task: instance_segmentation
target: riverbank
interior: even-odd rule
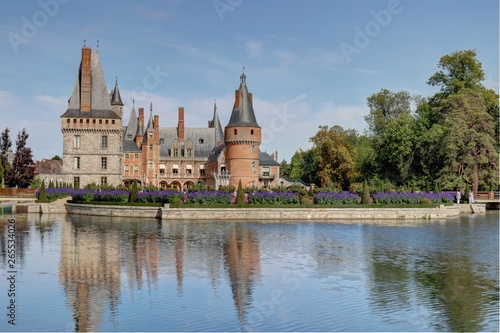
[[[436,208],[312,208],[247,208],[243,209],[237,208],[180,208],[160,207],[129,207],[105,205],[89,205],[65,203],[66,211],[70,214],[101,216],[132,217],[141,218],[155,218],[163,220],[262,220],[270,221],[275,220],[295,220],[308,221],[331,220],[393,220],[416,219],[440,219],[458,216],[462,212],[466,212],[466,206],[470,210],[470,205],[440,206]],[[486,212],[484,207],[478,206],[477,212]]]

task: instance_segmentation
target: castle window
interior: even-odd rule
[[[256,146],[254,145],[252,145],[252,153],[255,153],[256,151]]]
[[[136,154],[134,154],[134,158],[137,159],[139,158],[139,156],[136,152]]]
[[[80,119],[80,124],[83,124],[83,119]]]
[[[107,123],[109,122],[107,118],[105,121],[105,124],[109,124]]]
[[[80,169],[80,157],[74,157],[74,169],[78,169],[76,170]]]
[[[101,157],[101,169],[103,170],[107,170],[107,157]]]
[[[164,144],[165,142],[164,143],[164,138],[160,138],[160,144]]]
[[[128,134],[127,137],[128,140],[132,140],[133,136],[132,138],[132,134]]]
[[[237,135],[237,129],[234,129],[234,135]]]
[[[199,139],[199,144],[204,144],[204,139],[202,138]]]
[[[255,130],[251,129],[251,135],[254,135],[254,131]]]
[[[115,120],[112,120],[112,124],[114,125],[115,124]]]
[[[93,124],[96,124],[96,119],[93,119]]]
[[[139,170],[138,169],[138,165],[134,165],[134,173],[137,174]]]
[[[108,136],[102,136],[101,139],[101,149],[107,149],[108,147]]]
[[[200,165],[199,171],[200,175],[204,175],[205,173],[205,165]]]
[[[77,121],[76,119],[75,119],[73,119],[73,123],[75,123],[76,125]]]
[[[101,185],[107,185],[107,177],[101,177]]]
[[[76,148],[80,148],[81,146],[81,136],[79,135],[75,135],[74,138],[73,143],[73,147]]]
[[[151,143],[149,146],[149,150],[152,151],[153,151],[153,146]]]
[[[70,119],[68,117],[67,121],[68,125],[70,123]]]
[[[252,173],[256,173],[256,162],[252,162]]]
[[[151,170],[153,167],[153,161],[151,158],[148,162],[148,166]]]
[[[86,119],[86,123],[89,124],[90,122],[90,120],[88,119]]]
[[[100,119],[99,122],[99,124],[102,124],[102,119]]]
[[[193,150],[192,148],[188,148],[187,151],[187,157],[193,157]]]
[[[73,186],[75,188],[79,188],[80,182],[80,177],[74,177]]]
[[[127,153],[125,155],[125,159],[127,159],[128,160],[130,155]]]
[[[186,169],[187,174],[192,174],[192,165],[188,165],[187,164]]]
[[[125,173],[129,173],[129,165],[125,165]]]
[[[177,164],[174,164],[172,168],[173,175],[174,174],[178,174],[179,172],[179,168]]]

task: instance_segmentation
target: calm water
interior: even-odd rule
[[[497,210],[482,216],[464,215],[456,219],[373,225],[366,223],[289,223],[171,222],[62,215],[0,215],[0,306],[1,312],[0,331],[499,331],[499,218]],[[16,326],[8,324],[9,289],[8,242],[8,217],[16,219]]]

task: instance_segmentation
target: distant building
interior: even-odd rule
[[[177,115],[177,127],[161,127],[159,115],[153,115],[153,104],[150,105],[148,122],[146,124],[144,108],[140,107],[137,111],[134,102],[127,125],[122,125],[123,107],[117,80],[113,90],[108,92],[100,62],[98,52],[83,46],[81,63],[72,94],[68,102],[68,109],[61,117],[61,127],[63,135],[63,161],[62,180],[82,187],[92,183],[103,185],[131,184],[134,180],[143,185],[152,185],[164,188],[185,189],[201,181],[216,188],[226,185],[237,186],[241,179],[243,186],[269,187],[279,185],[279,164],[277,160],[277,152],[272,156],[259,150],[262,136],[261,129],[257,122],[253,108],[253,95],[248,92],[245,73],[241,74],[239,87],[235,93],[235,102],[229,122],[223,131],[215,103],[212,118],[205,128],[186,127],[184,118],[185,112],[184,107],[179,107]]]
[[[62,161],[58,160],[50,159],[51,160],[45,159],[41,161],[37,161],[35,164],[35,176],[39,176],[40,180],[45,181],[46,187],[52,181],[53,184],[62,184],[63,178],[63,166]]]

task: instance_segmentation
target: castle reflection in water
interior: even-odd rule
[[[175,276],[177,288],[171,292],[181,298],[184,291],[184,278],[187,273],[192,276],[204,276],[210,280],[215,291],[221,279],[229,279],[235,312],[241,324],[246,322],[247,307],[251,306],[253,284],[258,279],[260,271],[259,242],[252,231],[238,223],[206,224],[204,232],[200,234],[200,224],[193,233],[188,222],[173,222],[143,221],[83,216],[68,216],[62,224],[61,256],[59,270],[59,280],[63,285],[74,322],[73,330],[80,332],[97,331],[104,316],[113,319],[122,300],[120,293],[125,289],[129,292],[136,290],[157,288],[160,275]]]

